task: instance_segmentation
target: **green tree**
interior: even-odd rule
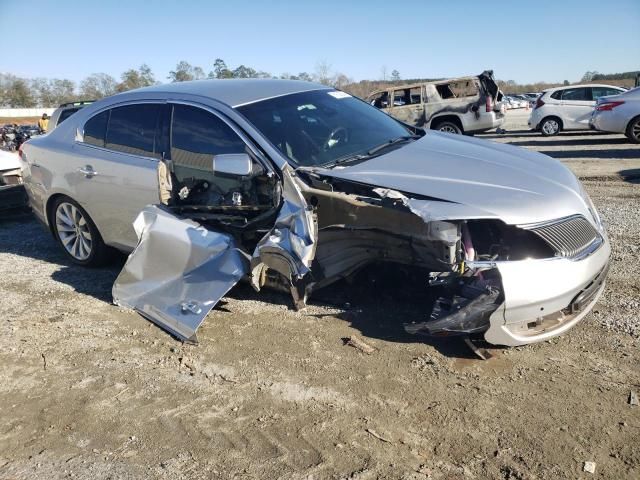
[[[227,66],[224,60],[218,57],[214,62],[213,71],[209,73],[209,78],[218,78],[216,79],[233,78],[233,73]]]
[[[122,73],[121,77],[121,81],[116,87],[116,92],[122,92],[138,88],[150,86],[156,83],[154,76],[150,68],[145,63],[137,69],[129,69]]]
[[[391,73],[391,79],[394,81],[399,81],[401,77],[400,78],[400,73],[396,70],[394,69]]]
[[[169,72],[169,76],[167,78],[174,82],[178,82],[194,80],[194,67],[186,61],[180,61],[177,65],[175,70]]]
[[[27,81],[20,78],[15,78],[8,86],[6,93],[6,100],[9,106],[13,108],[30,108],[36,106],[36,100],[34,97]]]

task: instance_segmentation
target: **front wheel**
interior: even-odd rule
[[[446,121],[445,121],[438,124],[435,129],[442,132],[456,134],[462,134],[462,129],[456,124],[452,122]]]
[[[546,118],[541,122],[540,126],[540,130],[543,136],[553,136],[558,134],[560,130],[560,125],[559,121],[555,118]]]
[[[72,262],[85,266],[99,266],[105,263],[107,255],[107,249],[97,228],[85,210],[72,199],[65,197],[60,197],[55,202],[52,209],[52,218],[54,234],[56,239]]]
[[[626,135],[629,140],[634,143],[640,143],[640,115],[631,120],[628,125],[626,131]]]

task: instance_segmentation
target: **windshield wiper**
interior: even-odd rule
[[[381,151],[391,146],[411,140],[415,140],[422,137],[419,135],[405,135],[388,141],[381,144],[370,149],[365,153],[349,155],[335,160],[323,165],[325,167],[330,168],[337,165],[370,158]]]

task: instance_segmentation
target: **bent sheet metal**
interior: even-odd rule
[[[158,206],[149,206],[144,208],[135,221],[134,227],[139,239],[138,245],[129,257],[113,288],[113,299],[115,304],[134,309],[142,315],[185,341],[197,343],[196,330],[217,303],[248,271],[247,261],[239,251],[230,235],[209,230],[195,222],[179,218]]]

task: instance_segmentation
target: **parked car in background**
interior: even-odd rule
[[[504,113],[502,107],[503,95],[494,80],[492,71],[486,71],[479,75],[438,81],[389,87],[372,93],[367,99],[369,103],[396,118],[411,125],[458,134],[473,134],[500,127],[504,121]]]
[[[531,129],[541,132],[543,136],[550,136],[555,135],[564,130],[589,130],[589,121],[597,99],[603,96],[615,95],[627,91],[620,87],[605,85],[591,84],[589,85],[576,85],[559,87],[546,90],[537,100],[528,120],[528,124]]]
[[[634,143],[640,143],[640,87],[616,95],[597,98],[598,99],[590,120],[590,125],[593,129],[606,132],[624,133],[630,141]]]
[[[17,153],[8,151],[0,150],[0,213],[5,211],[27,206],[27,195],[22,184],[22,170],[23,164]]]
[[[524,108],[528,107],[529,103],[529,99],[528,99],[522,95],[511,95],[512,100],[514,101],[515,107],[516,108]]]
[[[95,100],[85,100],[83,101],[72,102],[61,104],[53,113],[49,121],[48,127],[48,131],[52,130],[57,126],[79,110],[84,107],[93,103]]]
[[[603,290],[611,251],[605,229],[587,193],[570,169],[546,155],[489,141],[431,131],[405,124],[347,93],[318,84],[287,80],[236,79],[181,82],[133,90],[97,102],[83,109],[47,135],[32,139],[23,146],[24,178],[34,213],[46,224],[69,259],[84,266],[103,260],[107,245],[132,252],[113,287],[113,299],[119,305],[132,308],[185,341],[196,341],[196,330],[221,297],[245,276],[257,291],[274,283],[290,292],[295,307],[302,308],[313,292],[344,278],[352,280],[364,267],[415,272],[416,278],[437,300],[422,322],[405,325],[407,332],[435,335],[483,335],[488,342],[501,345],[518,345],[547,340],[570,329],[590,311]]]

